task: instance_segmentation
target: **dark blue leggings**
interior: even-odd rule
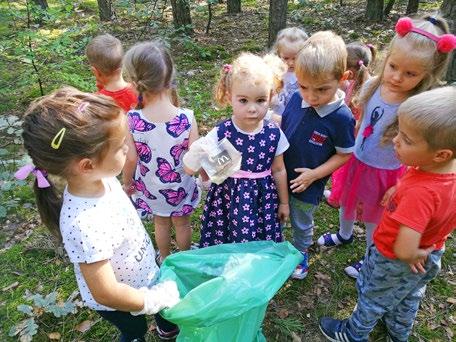
[[[115,311],[97,311],[100,315],[102,317],[111,323],[119,329],[121,333],[120,342],[130,342],[136,339],[139,341],[145,341],[144,337],[148,329],[145,315],[134,316],[129,313],[131,312]],[[163,318],[159,313],[154,315],[157,326],[164,332],[170,332],[175,330],[177,326]]]

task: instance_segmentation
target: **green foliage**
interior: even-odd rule
[[[25,342],[32,341],[33,336],[37,334],[38,330],[38,326],[35,319],[44,314],[51,314],[57,318],[63,317],[69,314],[75,314],[77,311],[77,304],[74,299],[78,293],[76,290],[65,302],[57,302],[58,294],[54,291],[44,297],[40,294],[31,294],[27,292],[25,296],[27,301],[33,301],[33,305],[29,305],[21,304],[17,306],[17,310],[28,316],[28,317],[12,327],[9,332],[9,336],[13,337],[18,335],[21,342]]]
[[[15,179],[13,173],[17,165],[25,164],[24,157],[19,151],[20,136],[22,131],[18,117],[11,115],[0,116],[0,137],[2,137],[0,144],[0,220],[6,218],[8,214],[19,209],[20,206],[30,207],[33,201],[33,197],[31,188],[27,186],[25,181]]]
[[[83,18],[78,18],[79,14],[75,10],[73,2],[69,0],[60,0],[59,6],[50,6],[48,10],[44,11],[29,0],[21,0],[13,4],[7,9],[0,5],[0,16],[4,20],[2,26],[8,29],[9,33],[3,41],[3,45],[0,51],[0,77],[5,86],[0,87],[2,90],[0,95],[5,99],[0,106],[0,112],[16,107],[28,102],[41,94],[41,90],[46,93],[63,84],[74,86],[84,90],[91,90],[93,86],[90,74],[84,71],[87,67],[84,62],[84,50],[92,31],[97,27],[86,22],[91,17]],[[76,24],[62,26],[62,24],[69,21]]]

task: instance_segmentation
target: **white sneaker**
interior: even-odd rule
[[[361,260],[359,261],[354,263],[346,267],[344,270],[347,275],[355,279],[357,279],[359,275],[360,270],[363,264],[363,260]]]
[[[324,196],[327,201],[331,195],[331,191],[327,189],[325,189],[323,193]]]

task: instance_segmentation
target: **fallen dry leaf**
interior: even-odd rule
[[[454,334],[453,330],[449,327],[446,327],[444,328],[449,339],[449,340],[453,340],[452,339],[454,335]]]
[[[451,304],[456,304],[456,298],[448,297],[446,301]]]
[[[330,276],[319,272],[315,272],[317,273],[314,275],[317,279],[325,281],[329,281],[331,279]]]
[[[48,338],[51,340],[60,340],[61,338],[61,334],[57,332],[53,332],[48,334]]]
[[[280,309],[277,313],[277,314],[279,317],[279,318],[283,319],[289,316],[289,314],[288,310],[284,309]]]
[[[80,332],[83,333],[84,333],[90,329],[96,322],[90,320],[86,320],[75,326],[75,330]]]
[[[291,332],[292,340],[294,342],[302,342],[302,340],[295,332]]]
[[[15,288],[16,287],[20,284],[17,280],[16,282],[13,283],[8,286],[3,288],[2,291],[5,292]]]

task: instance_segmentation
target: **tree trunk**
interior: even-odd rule
[[[390,13],[394,5],[395,1],[396,0],[389,0],[386,6],[385,7],[384,12],[384,16],[388,16]]]
[[[287,0],[270,0],[269,11],[269,26],[268,33],[269,31],[268,40],[268,46],[271,47],[275,41],[278,32],[282,29],[286,27],[287,9]]]
[[[366,18],[369,20],[376,21],[382,21],[383,19],[383,12],[384,0],[367,0],[366,14]]]
[[[227,13],[230,14],[236,14],[241,12],[241,0],[227,0]]]
[[[444,0],[441,6],[440,10],[442,15],[447,21],[450,27],[450,31],[454,34],[456,33],[456,0]],[[456,82],[456,56],[455,58],[456,53],[453,51],[446,77],[446,80],[450,83]]]
[[[36,4],[42,8],[44,10],[45,10],[49,7],[47,1],[48,0],[33,0],[35,4]]]
[[[192,21],[191,22],[190,7],[188,0],[171,0],[172,9],[173,17],[173,21],[175,28],[183,31],[189,35],[193,34]]]
[[[110,21],[112,17],[112,13],[111,0],[97,0],[99,9],[99,16],[101,21]]]
[[[406,14],[413,14],[418,12],[419,2],[419,0],[408,0],[408,6],[407,4]]]

